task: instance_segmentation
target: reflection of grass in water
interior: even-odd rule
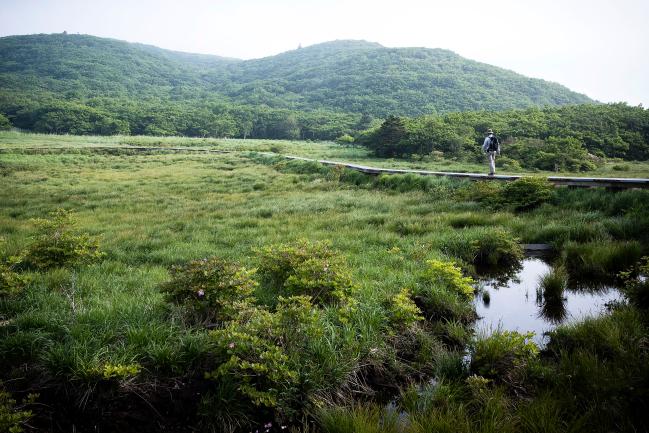
[[[485,307],[487,307],[489,306],[491,301],[490,294],[488,291],[484,291],[482,294],[482,300]]]
[[[518,277],[519,272],[523,269],[523,262],[518,262],[508,266],[499,267],[483,266],[475,266],[475,270],[480,279],[495,289],[501,288],[513,283],[520,283],[520,279]]]
[[[568,283],[568,274],[563,266],[559,266],[554,268],[547,273],[540,277],[539,284],[537,291],[537,302],[540,306],[540,316],[548,320],[553,323],[560,323],[567,317],[567,310],[565,304],[565,298],[563,295]]]

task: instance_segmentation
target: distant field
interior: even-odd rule
[[[487,164],[480,164],[444,159],[429,158],[408,160],[375,158],[368,150],[361,147],[344,146],[331,142],[290,141],[286,140],[257,140],[169,137],[129,136],[63,136],[40,134],[28,134],[13,132],[0,132],[0,148],[29,147],[62,147],[127,146],[191,147],[239,151],[272,152],[280,154],[357,163],[386,168],[415,169],[438,171],[472,172],[481,173],[488,171]],[[497,173],[508,174],[521,174],[556,175],[598,177],[618,177],[649,178],[649,162],[608,159],[603,165],[592,171],[584,172],[550,172],[534,170],[521,170],[513,171],[500,168]],[[506,146],[503,150],[503,155],[507,155]]]
[[[83,137],[36,135],[7,132],[0,134],[0,251],[4,257],[20,254],[36,231],[33,218],[44,218],[58,207],[73,211],[79,219],[78,230],[99,237],[104,260],[87,266],[24,271],[31,279],[20,298],[0,301],[0,340],[2,380],[19,377],[13,384],[15,391],[37,388],[44,403],[56,408],[54,418],[64,429],[75,415],[81,425],[120,425],[123,431],[133,431],[146,420],[134,416],[119,424],[103,413],[103,403],[117,411],[155,413],[143,400],[168,409],[165,395],[184,401],[184,412],[168,423],[182,421],[178,431],[190,430],[185,417],[196,412],[201,393],[209,394],[214,425],[250,419],[244,430],[272,419],[299,424],[301,410],[334,405],[336,397],[362,394],[369,399],[434,374],[461,390],[454,399],[472,398],[465,388],[470,366],[463,364],[472,333],[466,309],[470,301],[439,289],[438,315],[407,328],[394,325],[393,301],[403,289],[417,290],[428,260],[454,261],[465,275],[475,276],[480,257],[474,248],[480,244],[485,258],[505,256],[520,243],[550,243],[560,255],[568,250],[612,276],[648,252],[649,198],[646,191],[611,192],[561,189],[552,190],[538,203],[497,202],[503,193],[474,183],[438,178],[423,181],[410,175],[375,179],[310,163],[290,162],[255,154],[263,152],[342,160],[391,167],[483,171],[485,167],[446,161],[383,161],[369,157],[364,150],[327,143],[139,137]],[[260,249],[301,239],[331,242],[331,248],[346,258],[354,285],[354,308],[348,317],[332,306],[311,309],[320,329],[292,361],[303,387],[278,402],[227,403],[214,381],[207,381],[202,374],[211,368],[218,345],[205,329],[184,322],[178,309],[166,302],[158,287],[170,278],[169,266],[211,256],[235,261],[251,269],[260,267]],[[200,147],[236,151],[222,154],[85,152],[84,147],[129,145]],[[649,163],[608,162],[596,175],[649,176]],[[134,379],[97,378],[97,371],[119,365],[137,365],[141,370]],[[519,431],[519,409],[531,403],[498,406],[509,431]],[[459,415],[478,432],[491,415],[448,411],[444,415],[450,420]],[[30,152],[27,147],[62,148],[61,152]],[[605,246],[615,253],[596,256],[591,250]],[[40,424],[51,421],[45,410],[36,418]],[[327,432],[327,417],[317,418]],[[559,426],[564,413],[553,412]],[[427,424],[413,413],[413,423]],[[238,347],[228,340],[224,350]],[[546,399],[559,398],[557,394],[544,394]],[[615,165],[629,168],[616,172]]]

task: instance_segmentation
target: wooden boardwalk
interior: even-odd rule
[[[486,174],[474,173],[444,172],[421,170],[392,169],[367,166],[342,162],[326,160],[319,160],[293,156],[284,156],[289,159],[309,161],[331,166],[339,166],[365,173],[370,175],[391,174],[414,174],[426,176],[442,176],[472,180],[511,181],[527,176],[517,175],[495,175],[491,176]],[[549,176],[547,180],[557,186],[586,187],[590,188],[595,187],[602,187],[616,189],[645,188],[649,188],[649,179],[643,178],[613,178]]]

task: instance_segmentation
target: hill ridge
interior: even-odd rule
[[[244,105],[265,105],[272,108],[308,111],[324,109],[340,112],[365,113],[381,117],[390,114],[413,116],[422,114],[485,109],[498,110],[536,106],[595,102],[559,84],[535,78],[529,78],[511,71],[468,59],[444,48],[392,48],[364,40],[344,39],[324,42],[262,58],[246,60],[169,50],[150,45],[88,35],[52,34],[0,37],[0,85],[6,90],[26,92],[45,88],[56,97],[86,99],[92,97],[121,97],[191,99],[209,94],[222,100]]]

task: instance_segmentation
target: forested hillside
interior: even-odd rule
[[[485,109],[496,110],[534,106],[592,102],[589,98],[571,91],[557,84],[525,77],[507,70],[465,59],[450,51],[439,49],[415,48],[386,48],[374,43],[359,41],[334,41],[288,52],[275,56],[232,64],[227,67],[228,74],[217,81],[221,90],[238,101],[308,109],[315,107],[370,114],[382,117],[392,114],[417,115],[429,113]]]
[[[0,38],[0,112],[16,127],[41,132],[81,134],[126,134],[327,139],[365,129],[388,114],[415,115],[477,109],[497,110],[535,106],[592,102],[588,97],[574,93],[558,84],[527,78],[509,71],[464,59],[452,52],[438,49],[412,48],[391,49],[363,41],[338,41],[316,45],[261,59],[244,61],[213,56],[174,52],[150,46],[84,35],[52,34]]]

